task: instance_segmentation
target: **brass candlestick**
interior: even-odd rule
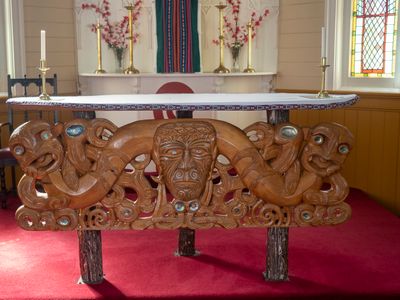
[[[214,73],[230,73],[230,70],[224,66],[224,44],[223,25],[223,10],[228,6],[221,3],[220,4],[215,6],[219,11],[219,42],[220,58],[220,62],[219,67],[214,70]]]
[[[252,59],[251,55],[252,51],[252,25],[250,21],[247,25],[248,37],[248,51],[247,68],[242,72],[247,73],[254,73],[255,71],[255,70],[252,66]]]
[[[98,64],[97,65],[97,69],[95,70],[95,74],[101,74],[106,73],[102,66],[102,56],[101,37],[101,31],[103,27],[100,23],[97,23],[96,27],[97,37],[97,60]]]
[[[50,96],[47,94],[46,87],[46,72],[51,69],[47,67],[46,66],[46,60],[40,60],[40,67],[38,68],[41,73],[42,83],[42,92],[40,96],[38,97],[42,100],[51,100]]]
[[[327,90],[326,89],[326,69],[331,65],[327,65],[327,59],[326,57],[322,57],[321,60],[321,66],[320,64],[322,74],[321,89],[319,93],[317,94],[317,98],[326,98],[330,97]]]
[[[129,67],[126,69],[124,71],[125,74],[137,74],[141,72],[134,67],[133,60],[133,47],[134,43],[133,30],[133,24],[132,15],[134,7],[131,3],[127,6],[124,7],[128,10],[129,29],[129,33],[130,35],[128,39],[129,39]]]

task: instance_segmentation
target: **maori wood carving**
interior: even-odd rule
[[[135,122],[119,128],[105,119],[84,120],[76,119],[62,124],[52,125],[38,120],[25,123],[15,130],[10,139],[10,147],[25,174],[18,185],[18,191],[23,204],[16,212],[18,225],[27,230],[121,229],[174,228],[188,228],[192,229],[218,227],[230,228],[243,227],[271,227],[332,225],[344,222],[350,217],[351,209],[344,201],[349,191],[347,182],[339,172],[353,144],[353,137],[345,127],[334,123],[321,123],[312,128],[302,128],[290,123],[275,125],[259,122],[243,130],[222,121],[185,119],[173,120],[148,120]],[[150,172],[155,164],[156,172]]]

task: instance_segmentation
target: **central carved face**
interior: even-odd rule
[[[211,175],[216,154],[216,134],[214,129],[209,123],[199,121],[197,122],[164,124],[158,128],[154,137],[154,158],[162,178],[174,198],[179,200],[188,201],[200,198],[204,191],[207,181],[211,179]]]

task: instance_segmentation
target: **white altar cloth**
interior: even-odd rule
[[[319,99],[312,94],[272,93],[233,93],[231,94],[141,94],[119,95],[72,96],[55,96],[50,100],[41,100],[37,97],[21,97],[8,99],[7,103],[18,109],[38,108],[51,110],[66,109],[78,111],[91,110],[120,111],[169,110],[194,111],[220,110],[229,111],[246,111],[263,110],[286,109],[330,109],[343,107],[352,105],[358,100],[358,96],[354,94],[344,95],[331,95],[331,97]]]

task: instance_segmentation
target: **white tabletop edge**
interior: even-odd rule
[[[87,110],[91,107],[95,110],[133,110],[178,109],[187,110],[191,109],[202,110],[259,110],[272,108],[276,106],[291,109],[314,108],[319,109],[343,106],[348,106],[353,104],[357,101],[358,96],[354,94],[344,95],[332,95],[328,98],[317,98],[312,94],[274,93],[248,93],[214,94],[145,94],[111,95],[75,96],[55,96],[50,100],[41,100],[37,97],[21,97],[8,99],[7,103],[13,106],[46,107],[79,109],[80,107]]]

